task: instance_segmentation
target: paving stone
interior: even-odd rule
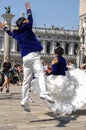
[[[21,86],[14,85],[16,86],[11,85],[10,88],[10,93],[6,94],[4,90],[3,93],[0,93],[0,130],[51,130],[49,129],[56,130],[86,130],[86,105],[81,109],[77,111],[71,115],[70,116],[60,117],[59,115],[55,116],[54,114],[49,111],[47,106],[43,100],[39,100],[41,99],[33,92],[30,92],[30,94],[31,98],[35,101],[29,103],[30,105],[31,112],[27,112],[23,110],[24,109],[20,106],[21,98]]]

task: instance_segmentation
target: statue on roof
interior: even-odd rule
[[[4,7],[6,11],[6,14],[10,14],[11,13],[10,6],[6,7]]]

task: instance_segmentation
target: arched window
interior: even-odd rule
[[[70,44],[66,43],[65,52],[65,54],[68,54],[68,51],[69,45]]]
[[[2,38],[0,38],[0,49],[2,49]]]
[[[75,43],[74,52],[74,54],[78,53],[76,51],[78,47],[78,45],[79,44]]]
[[[58,42],[56,42],[56,46],[54,47],[59,47],[60,45],[60,43]]]
[[[17,45],[17,52],[20,52],[20,48],[18,42]]]
[[[86,56],[84,56],[84,63],[86,63]]]
[[[47,42],[46,49],[47,54],[50,54],[50,42]]]

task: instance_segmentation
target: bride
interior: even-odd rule
[[[56,102],[52,104],[48,102],[46,102],[50,110],[51,111],[55,114],[60,114],[62,116],[67,114],[71,114],[74,111],[81,108],[86,102],[86,87],[85,83],[86,81],[86,75],[85,71],[82,70],[78,68],[71,67],[71,69],[67,69],[66,64],[66,62],[63,56],[62,56],[64,52],[63,48],[59,47],[57,48],[55,48],[54,52],[56,57],[54,59],[51,64],[51,75],[47,76],[46,77],[46,85],[48,90],[55,101]],[[37,79],[34,79],[32,82],[32,86],[34,90],[38,93],[39,93],[40,89],[39,90]]]

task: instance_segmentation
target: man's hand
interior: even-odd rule
[[[30,9],[30,4],[26,2],[25,5],[25,6],[27,10]]]
[[[5,27],[5,23],[4,25],[1,21],[0,24],[0,28],[4,28]]]
[[[24,23],[29,23],[29,20],[27,19],[22,22]]]

